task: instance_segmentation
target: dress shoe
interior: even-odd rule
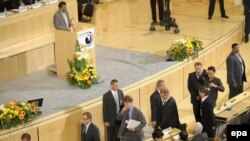
[[[210,16],[209,15],[208,20],[211,20],[213,18]]]
[[[228,19],[230,17],[226,15],[223,15],[220,17]]]

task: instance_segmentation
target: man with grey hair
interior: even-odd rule
[[[194,126],[194,130],[193,135],[195,136],[193,136],[191,141],[204,141],[208,139],[208,136],[206,132],[203,132],[202,134],[203,128],[203,127],[201,123],[200,122],[196,122]]]
[[[151,117],[152,125],[155,129],[156,128],[158,127],[160,123],[160,119],[162,104],[163,103],[161,97],[160,91],[161,91],[165,88],[165,84],[163,80],[158,80],[157,83],[157,87],[154,93],[150,96],[151,112]]]

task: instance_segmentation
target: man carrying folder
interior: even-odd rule
[[[123,102],[124,102],[124,106],[122,110],[117,116],[117,120],[119,120],[121,121],[121,125],[118,134],[118,138],[122,139],[120,140],[123,141],[143,141],[144,135],[142,129],[146,124],[146,121],[144,116],[142,112],[137,108],[133,105],[133,100],[131,96],[125,96]]]

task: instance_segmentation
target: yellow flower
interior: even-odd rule
[[[19,111],[15,110],[14,113],[15,116],[18,116],[19,115]]]
[[[76,74],[75,77],[77,80],[78,81],[83,81],[84,79],[83,75],[79,74]]]

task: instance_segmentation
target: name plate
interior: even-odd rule
[[[28,11],[28,7],[26,6],[20,6],[19,9],[19,13],[25,12]]]
[[[38,2],[39,3],[32,4],[32,9],[40,8],[42,5],[42,4]]]
[[[0,13],[0,18],[2,18],[6,17],[6,16],[5,12],[1,12],[3,13]]]
[[[50,4],[53,4],[58,2],[58,0],[48,0],[49,5]]]

